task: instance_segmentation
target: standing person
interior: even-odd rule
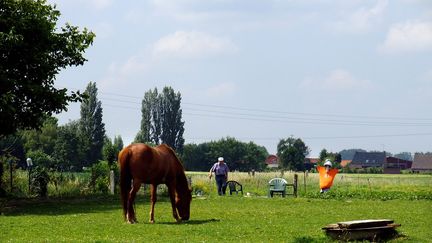
[[[217,162],[213,165],[209,172],[209,178],[211,179],[213,171],[215,174],[215,178],[219,195],[225,195],[226,184],[228,177],[229,168],[228,168],[227,164],[224,163],[224,159],[223,157],[219,157]]]
[[[323,166],[317,166],[317,169],[319,173],[320,188],[320,192],[323,193],[328,191],[332,185],[335,177],[338,172],[338,169],[334,168],[335,169],[330,168],[332,167],[332,164],[330,160],[328,159],[327,158],[324,164],[324,168]]]

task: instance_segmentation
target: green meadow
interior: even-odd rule
[[[52,197],[45,199],[10,198],[1,200],[0,233],[0,242],[234,242],[334,242],[327,238],[321,228],[327,224],[343,221],[362,219],[392,219],[402,226],[398,228],[399,236],[391,242],[432,242],[432,212],[431,187],[432,177],[428,175],[370,175],[342,174],[338,176],[330,193],[322,195],[317,192],[317,181],[316,174],[309,174],[305,180],[304,174],[299,174],[299,196],[267,198],[267,179],[279,175],[270,173],[257,173],[254,178],[246,173],[231,173],[231,178],[243,183],[245,195],[228,195],[220,197],[216,195],[214,181],[209,181],[205,173],[187,173],[191,176],[194,189],[199,188],[205,194],[193,198],[191,206],[191,220],[177,224],[172,217],[170,203],[162,189],[155,210],[155,224],[148,224],[150,206],[147,192],[140,191],[136,204],[138,224],[131,225],[124,222],[118,196]],[[283,177],[290,181],[293,173],[285,173]]]

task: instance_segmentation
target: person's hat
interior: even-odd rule
[[[224,161],[224,158],[223,157],[219,157],[218,160],[219,162]]]
[[[324,164],[324,166],[328,166],[332,167],[332,164],[330,160],[328,159],[327,158]]]

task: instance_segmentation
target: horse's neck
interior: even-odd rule
[[[176,181],[177,181],[176,185],[177,189],[176,187],[177,192],[184,191],[186,187],[187,189],[188,187],[188,185],[186,176],[184,172],[182,171],[180,172],[178,172],[177,175]]]

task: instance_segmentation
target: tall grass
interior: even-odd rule
[[[286,179],[289,183],[293,183],[294,177],[294,173],[298,175],[298,197],[319,198],[325,197],[330,198],[353,198],[378,199],[386,200],[393,199],[408,199],[412,200],[421,199],[427,199],[432,200],[432,175],[404,174],[393,175],[383,174],[338,174],[329,193],[323,194],[319,194],[319,175],[316,173],[312,173],[276,172],[268,172],[262,173],[258,172],[253,176],[247,173],[239,172],[233,172],[229,174],[229,180],[235,180],[243,185],[243,190],[250,195],[255,196],[266,196],[268,193],[268,182],[271,178],[280,177]],[[216,193],[215,184],[214,180],[209,180],[206,173],[198,173],[188,173],[192,180],[195,191],[200,190],[208,194]],[[287,190],[293,190],[290,186]]]
[[[319,177],[317,173],[305,173],[285,172],[283,173],[279,172],[256,172],[254,176],[245,172],[231,172],[228,179],[237,181],[242,184],[244,193],[253,197],[266,197],[268,194],[268,181],[275,177],[281,177],[285,179],[290,183],[293,183],[294,175],[298,174],[298,196],[309,198],[338,198],[347,199],[356,198],[390,200],[391,199],[407,199],[411,200],[422,199],[432,200],[432,175],[414,174],[400,174],[396,175],[380,174],[337,174],[333,186],[329,192],[325,194],[319,194]],[[48,186],[48,197],[76,197],[96,194],[89,188],[90,176],[90,172],[74,173],[54,173],[50,173],[51,180]],[[208,177],[208,172],[186,172],[187,176],[192,180],[192,187],[194,195],[211,195],[216,194],[216,188],[214,176],[211,181]],[[7,192],[11,192],[16,197],[31,197],[28,191],[28,171],[16,170],[13,174],[13,190],[9,189],[10,185],[9,173],[5,173],[3,183]],[[161,185],[158,190],[158,194],[166,194],[167,190],[165,186]],[[146,194],[149,190],[140,190],[140,194]],[[292,192],[292,186],[287,189]]]

